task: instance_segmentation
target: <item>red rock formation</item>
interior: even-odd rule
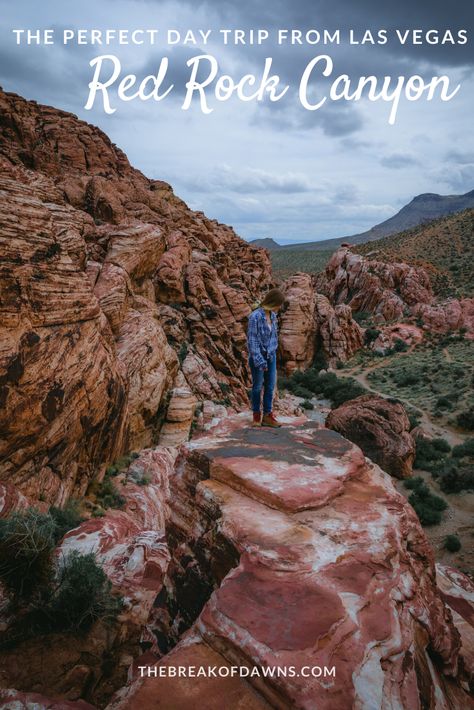
[[[8,480],[29,497],[63,504],[71,495],[82,496],[91,478],[102,475],[107,464],[124,451],[149,445],[155,440],[170,390],[184,385],[177,377],[180,368],[185,384],[198,399],[223,399],[232,406],[247,404],[246,387],[249,383],[244,320],[260,290],[270,283],[271,274],[267,252],[246,244],[230,228],[189,209],[165,182],[150,180],[130,165],[126,157],[100,130],[79,120],[73,115],[0,91],[0,242],[1,246],[0,279],[0,429],[0,481]]]
[[[173,504],[170,525],[172,564],[168,569],[167,596],[175,601],[158,616],[160,637],[174,638],[176,625],[196,616],[196,598],[179,590],[190,588],[213,592],[195,622],[168,655],[145,655],[134,662],[129,684],[115,695],[107,710],[165,705],[171,695],[176,707],[191,708],[203,703],[210,708],[232,706],[342,710],[353,707],[412,708],[436,703],[468,708],[470,702],[460,655],[460,638],[436,585],[433,552],[411,506],[395,488],[388,474],[365,459],[360,450],[337,434],[300,418],[286,421],[287,427],[277,430],[249,429],[246,415],[227,419],[207,434],[186,445],[171,482]],[[206,666],[229,667],[229,663],[249,669],[247,677],[234,676],[221,683],[214,678],[139,678],[138,666]],[[252,675],[249,671],[266,667],[295,668],[294,677]],[[305,666],[315,668],[315,675],[301,676]]]
[[[409,347],[419,344],[423,339],[423,330],[415,325],[400,323],[381,327],[380,332],[376,339],[371,343],[370,347],[376,352],[384,353],[395,345],[397,340],[402,340]]]
[[[464,328],[468,338],[474,338],[474,298],[451,299],[438,303],[434,297],[428,273],[425,269],[402,263],[378,261],[374,258],[353,253],[349,247],[341,247],[335,252],[327,265],[325,273],[317,277],[315,286],[324,292],[333,304],[348,304],[354,312],[366,311],[374,315],[374,320],[381,324],[409,315],[421,317],[427,330],[444,333]]]
[[[129,467],[114,479],[117,488],[125,501],[122,509],[108,508],[102,517],[92,517],[65,534],[56,552],[59,565],[64,555],[74,550],[82,554],[94,553],[112,583],[113,592],[122,595],[125,607],[118,617],[118,623],[109,627],[100,620],[86,633],[81,635],[71,643],[71,635],[59,633],[35,637],[21,642],[11,650],[0,650],[0,682],[3,687],[14,687],[22,691],[33,689],[46,696],[74,699],[85,698],[102,706],[112,692],[125,683],[128,665],[138,650],[139,639],[148,637],[147,622],[155,600],[161,589],[170,558],[165,532],[165,524],[168,517],[169,481],[176,456],[176,450],[159,447],[142,451]],[[109,669],[104,664],[104,658],[109,658]]]
[[[472,580],[458,570],[445,564],[436,563],[437,583],[444,601],[450,607],[454,622],[461,637],[463,663],[472,685],[474,685],[474,584]]]
[[[317,331],[321,339],[323,352],[331,365],[339,361],[344,362],[352,356],[363,344],[363,331],[352,317],[352,312],[349,306],[343,305],[337,305],[334,309],[330,304],[327,298],[321,294],[316,294],[316,319]]]
[[[167,409],[166,420],[160,432],[159,442],[161,446],[176,446],[188,440],[196,406],[196,399],[187,385],[183,375],[180,372],[174,388],[171,392],[170,402]]]
[[[411,475],[413,462],[415,457],[415,443],[410,433],[410,423],[405,410],[402,405],[373,394],[367,394],[348,401],[330,412],[326,421],[326,426],[338,432],[359,446],[369,458],[381,466],[385,471],[398,478],[405,478]]]
[[[316,292],[314,280],[309,274],[298,273],[288,278],[283,287],[289,305],[280,315],[280,356],[287,372],[291,373],[294,369],[303,369],[311,364],[317,350],[321,349],[329,363],[334,364],[337,360],[346,361],[363,343],[362,330],[352,318],[351,308],[341,305],[334,308],[326,297]]]
[[[309,274],[298,273],[289,277],[283,287],[287,301],[286,308],[280,317],[279,345],[281,358],[287,371],[291,372],[296,369],[303,369],[310,365],[314,357],[316,349],[315,304],[315,295],[312,278]]]
[[[421,318],[426,330],[441,333],[446,333],[462,329],[466,329],[466,337],[470,339],[474,339],[474,298],[466,298],[460,300],[454,299],[450,299],[444,302],[431,305],[424,304],[420,304],[413,309],[414,314]]]

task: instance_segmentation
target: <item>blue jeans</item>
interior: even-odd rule
[[[261,396],[263,387],[263,411],[265,415],[272,411],[272,406],[273,394],[276,382],[276,352],[267,360],[267,370],[259,369],[254,366],[253,359],[249,356],[249,361],[252,377],[252,387],[251,396],[252,410],[257,413],[261,411]]]

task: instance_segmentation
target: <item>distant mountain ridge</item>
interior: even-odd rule
[[[266,237],[268,238],[260,238],[254,239],[249,242],[252,246],[264,248],[271,250],[276,249],[282,248],[282,245],[278,244],[274,239]]]
[[[320,241],[306,242],[287,245],[281,245],[270,238],[253,240],[249,243],[255,246],[261,246],[270,250],[283,249],[314,250],[322,250],[335,249],[343,243],[360,244],[380,239],[410,229],[426,222],[474,207],[474,189],[462,195],[441,195],[433,193],[424,193],[415,197],[394,215],[363,233]]]

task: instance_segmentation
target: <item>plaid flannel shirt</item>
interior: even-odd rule
[[[266,366],[267,360],[276,352],[278,345],[277,315],[271,310],[271,319],[272,325],[269,329],[264,309],[260,306],[250,314],[248,321],[247,343],[249,353],[253,360],[255,367],[262,369]]]

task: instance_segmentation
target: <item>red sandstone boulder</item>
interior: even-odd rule
[[[455,625],[460,634],[462,643],[462,654],[464,666],[472,684],[474,684],[474,581],[461,572],[447,565],[436,563],[436,580],[442,596],[446,604],[450,607]]]
[[[411,475],[413,462],[415,457],[415,444],[410,432],[410,423],[404,407],[400,404],[372,394],[367,394],[348,401],[330,412],[326,421],[326,426],[338,432],[358,445],[369,458],[381,466],[385,471],[398,478],[405,478]]]
[[[284,289],[287,302],[287,307],[280,317],[279,345],[281,357],[288,372],[309,366],[314,358],[316,347],[315,294],[311,276],[302,272],[289,277],[284,285]]]
[[[451,299],[441,303],[432,305],[420,304],[413,309],[413,312],[423,320],[424,328],[439,333],[445,333],[462,329],[466,329],[466,336],[470,339],[474,338],[474,298],[466,298],[461,300]]]

